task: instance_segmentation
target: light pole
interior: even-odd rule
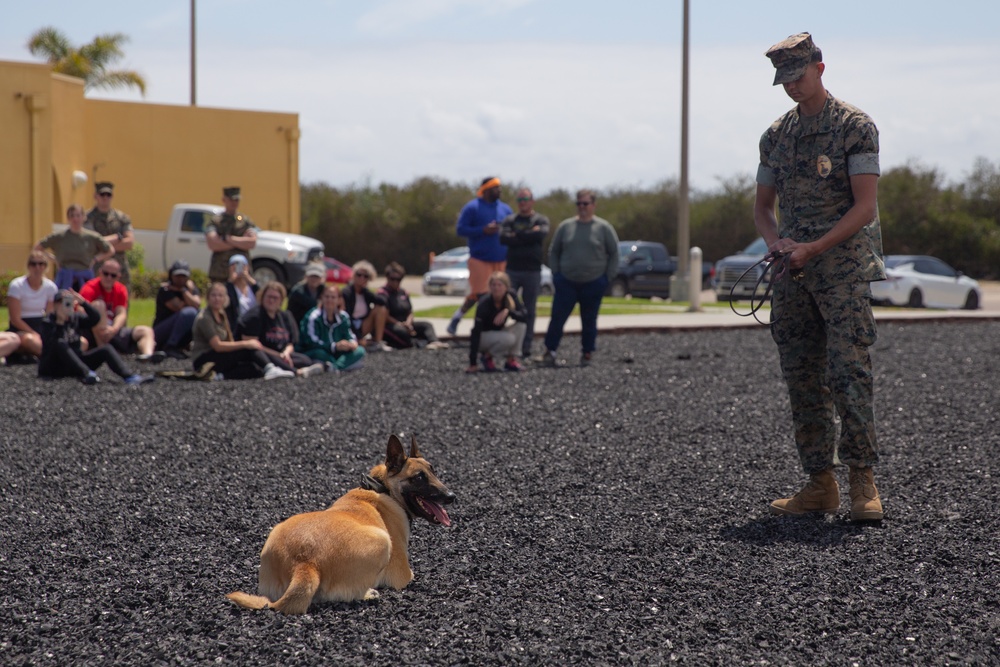
[[[680,178],[678,198],[678,231],[677,248],[678,266],[671,278],[670,297],[672,301],[688,301],[689,284],[688,279],[688,258],[690,247],[688,165],[688,113],[689,101],[688,97],[689,81],[689,0],[683,0],[683,24],[681,118]]]
[[[196,0],[190,0],[190,96],[190,106],[196,106]]]

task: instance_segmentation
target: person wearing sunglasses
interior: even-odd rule
[[[452,336],[456,335],[459,323],[467,311],[471,309],[486,292],[489,276],[498,271],[506,270],[507,247],[500,243],[500,222],[513,213],[509,205],[500,200],[502,192],[500,179],[492,176],[483,179],[476,198],[468,202],[460,211],[456,225],[456,234],[467,239],[470,256],[468,261],[469,279],[469,290],[461,306],[453,315],[447,327],[447,332]]]
[[[392,262],[385,267],[386,283],[376,293],[377,302],[386,309],[385,316],[373,335],[377,345],[386,344],[395,349],[407,349],[417,346],[432,350],[449,348],[449,345],[438,340],[432,322],[414,320],[413,309],[408,293],[402,286],[402,281],[405,276],[405,268],[397,262]]]
[[[101,235],[104,239],[115,251],[115,257],[121,268],[120,280],[126,287],[130,289],[130,275],[125,253],[133,248],[135,238],[130,217],[121,211],[112,207],[114,184],[107,181],[102,181],[95,184],[94,207],[87,211],[84,227]],[[101,265],[99,262],[95,267],[95,271],[100,271]]]
[[[55,259],[58,265],[55,282],[60,289],[79,289],[85,282],[94,278],[94,266],[114,256],[114,249],[96,232],[84,228],[85,215],[82,207],[75,203],[68,207],[66,212],[68,228],[61,232],[56,232],[41,239],[32,250],[39,251],[49,251]]]
[[[42,319],[53,309],[53,301],[58,289],[54,282],[45,276],[49,263],[49,255],[40,251],[31,251],[27,263],[27,273],[12,280],[8,288],[7,301],[9,316],[9,331],[19,337],[19,344],[15,355],[9,356],[8,362],[33,360],[42,353],[40,333]]]
[[[563,333],[564,326],[575,306],[579,303],[581,323],[581,366],[588,366],[596,349],[598,314],[605,290],[617,274],[619,262],[619,241],[613,226],[607,221],[595,215],[596,195],[593,190],[583,189],[578,192],[576,198],[577,215],[560,223],[549,246],[549,266],[553,273],[554,292],[551,317],[544,341],[546,350],[543,356],[543,364],[552,367],[558,365],[556,355]]]
[[[51,379],[67,377],[78,377],[84,385],[93,385],[101,381],[95,370],[105,364],[129,385],[138,385],[153,381],[155,377],[151,375],[140,375],[131,371],[114,348],[105,344],[85,351],[81,347],[81,334],[99,324],[102,318],[102,314],[77,293],[70,290],[60,290],[55,296],[53,310],[42,320],[42,353],[39,359],[38,374],[40,378]]]
[[[529,188],[521,188],[517,193],[516,203],[517,211],[501,221],[500,242],[507,247],[507,268],[506,273],[509,279],[511,290],[516,293],[520,290],[522,301],[527,314],[525,321],[525,333],[521,346],[521,356],[526,359],[531,356],[537,299],[541,282],[541,270],[543,262],[543,243],[549,232],[550,222],[547,217],[535,211],[533,193]]]
[[[374,266],[368,260],[361,260],[352,265],[352,278],[350,283],[342,288],[343,308],[350,318],[352,328],[358,341],[362,343],[367,336],[373,335],[379,320],[384,327],[386,310],[378,306],[375,293],[370,288],[371,283],[377,276]],[[385,351],[393,349],[383,344],[374,349]]]
[[[105,261],[100,271],[100,276],[84,284],[79,294],[100,313],[101,319],[90,329],[82,332],[91,347],[111,345],[121,354],[137,354],[137,360],[160,363],[166,356],[164,352],[155,350],[155,334],[150,326],[143,325],[127,327],[129,291],[120,281],[120,266],[116,260],[112,258]]]

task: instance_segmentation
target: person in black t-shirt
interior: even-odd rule
[[[192,329],[201,304],[200,292],[190,277],[191,273],[188,263],[183,260],[178,260],[169,268],[167,281],[161,284],[156,296],[156,307],[153,328],[157,349],[164,351],[168,357],[176,359],[186,359],[187,355],[184,350],[189,346],[192,339]]]
[[[240,317],[239,324],[240,336],[242,340],[258,340],[262,345],[270,361],[283,370],[295,371],[301,378],[324,371],[324,365],[316,362],[305,354],[295,351],[295,346],[298,341],[299,329],[291,313],[281,308],[287,294],[285,286],[278,281],[271,281],[261,288],[259,295],[260,303]]]

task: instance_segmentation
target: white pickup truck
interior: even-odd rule
[[[208,271],[212,252],[207,247],[204,230],[213,216],[223,212],[222,206],[194,203],[183,203],[175,205],[165,231],[134,229],[135,241],[143,247],[146,270],[151,271],[165,271],[174,261],[181,259],[186,260],[192,268]],[[320,241],[301,235],[279,232],[259,230],[256,248],[250,252],[254,277],[261,284],[275,279],[289,286],[303,278],[306,265],[312,261],[322,261],[324,254],[324,246]],[[66,225],[56,224],[54,230],[66,229]]]

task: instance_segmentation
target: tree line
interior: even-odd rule
[[[476,185],[423,176],[404,186],[364,183],[339,188],[321,182],[301,185],[302,232],[324,242],[328,254],[350,264],[362,258],[371,261],[379,270],[392,260],[402,263],[411,275],[427,271],[430,254],[465,244],[455,233],[455,221],[462,206],[474,196]],[[938,170],[913,163],[886,171],[879,180],[879,205],[885,254],[931,254],[975,278],[1000,279],[1000,168],[985,158],[977,158],[964,181],[948,184]],[[715,189],[693,192],[690,197],[690,243],[701,248],[706,261],[716,261],[741,249],[758,237],[753,224],[754,180],[747,174],[720,180]],[[674,253],[677,239],[679,190],[676,180],[666,180],[648,188],[614,188],[599,192],[597,214],[613,223],[620,238],[664,242]],[[575,214],[575,193],[561,188],[544,194],[536,193],[536,210],[550,218],[553,231],[559,222]],[[519,183],[505,183],[503,199],[512,204]]]

